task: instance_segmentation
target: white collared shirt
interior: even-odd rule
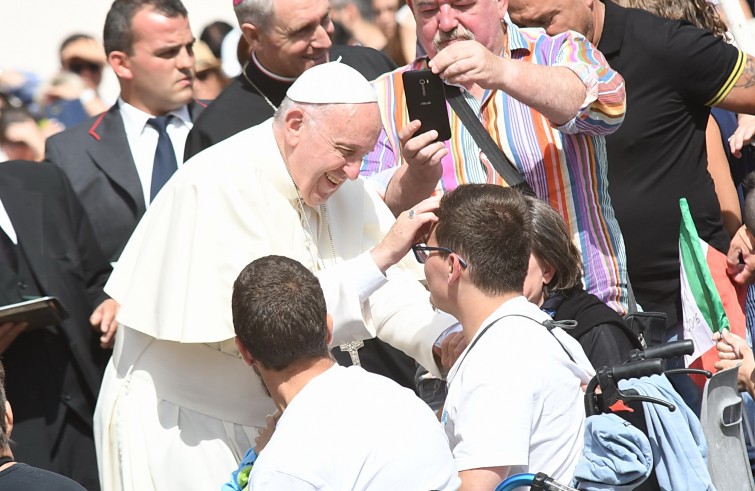
[[[123,99],[118,98],[119,109],[124,125],[127,138],[142,187],[146,206],[149,206],[153,163],[159,135],[155,128],[147,124],[148,120],[154,117],[127,103]],[[185,143],[192,124],[187,105],[168,113],[173,116],[168,124],[167,131],[174,148],[178,167],[182,166]]]
[[[17,245],[18,243],[17,235],[11,221],[9,216],[0,198],[0,227],[9,237],[13,243]]]

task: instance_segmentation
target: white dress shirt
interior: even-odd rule
[[[138,109],[119,98],[119,109],[124,125],[127,138],[142,187],[146,207],[150,205],[150,194],[153,164],[159,136],[157,130],[146,122],[155,117]],[[178,166],[182,166],[185,143],[192,124],[187,105],[168,113],[172,116],[167,127],[167,131],[173,145]]]
[[[17,235],[11,221],[9,216],[0,198],[0,227],[8,236],[15,245],[19,244],[18,243]]]

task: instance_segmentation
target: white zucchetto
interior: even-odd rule
[[[353,104],[377,102],[376,94],[372,86],[366,78],[353,68],[338,61],[334,61],[315,66],[305,71],[293,84],[287,91],[287,97],[296,102],[316,104]]]

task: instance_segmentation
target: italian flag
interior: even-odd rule
[[[698,236],[686,199],[682,198],[679,202],[682,216],[679,245],[681,292],[683,319],[684,338],[693,340],[695,347],[694,354],[685,357],[685,363],[688,367],[705,369],[714,372],[713,364],[719,359],[712,334],[726,328],[745,339],[746,330],[744,307],[746,290],[734,284],[727,274],[726,255],[712,247]],[[697,384],[704,385],[705,378],[701,376],[693,376]]]

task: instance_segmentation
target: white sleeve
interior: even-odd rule
[[[389,281],[370,297],[370,309],[378,338],[407,354],[436,376],[440,375],[432,353],[432,349],[437,339],[451,326],[458,322],[453,316],[433,309],[428,291],[412,275],[400,268],[394,267],[387,271]]]
[[[316,272],[324,293],[328,310],[334,320],[332,347],[352,341],[376,337],[407,354],[435,375],[439,375],[439,370],[435,362],[432,351],[434,343],[447,328],[457,323],[456,318],[441,312],[435,312],[430,303],[428,291],[410,274],[395,266],[388,270],[387,277],[382,274],[375,264],[369,252],[365,252],[357,257],[330,268]]]
[[[368,300],[372,294],[388,281],[375,264],[369,252],[365,252],[354,258],[327,269],[314,272],[320,282],[325,298],[328,312],[332,317],[334,321],[332,346],[336,346],[347,342],[375,337],[376,333],[372,325],[371,317]]]
[[[309,491],[313,491],[319,488],[313,484],[291,475],[273,470],[258,472],[250,474],[250,479],[248,487],[248,491],[265,490]]]

